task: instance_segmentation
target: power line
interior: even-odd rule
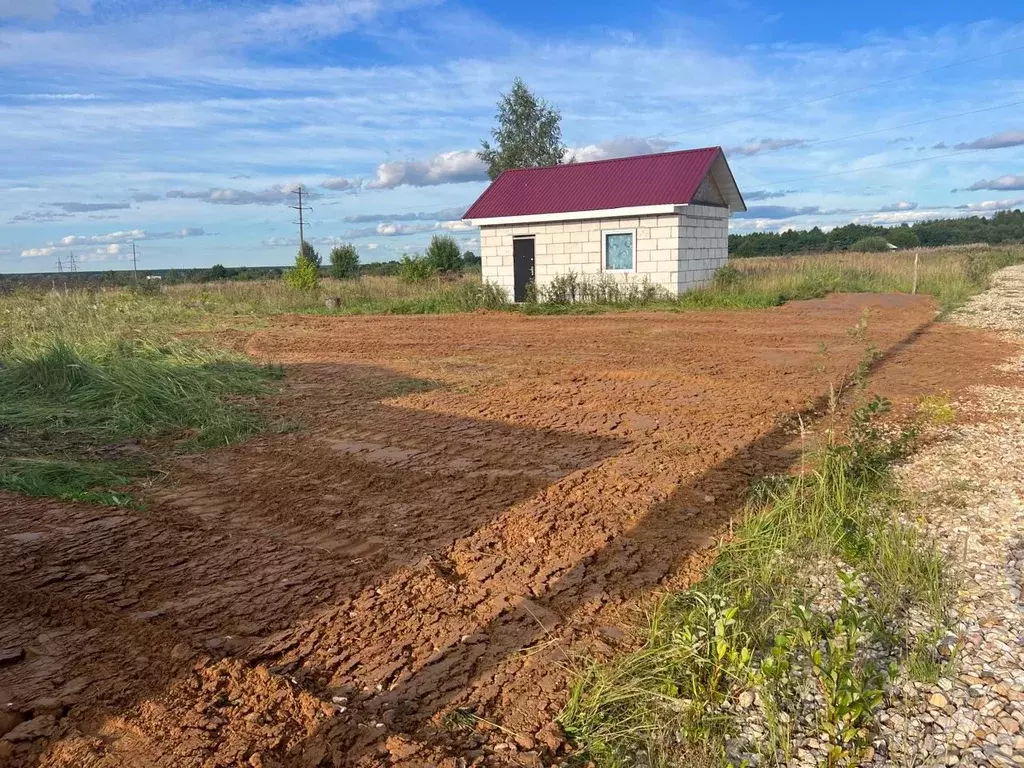
[[[289,206],[293,209],[298,210],[299,214],[299,218],[297,223],[299,227],[300,239],[299,250],[301,255],[305,243],[304,234],[304,211],[311,211],[312,207],[304,206],[302,201],[304,192],[302,185],[299,185],[297,189],[292,192],[298,195],[298,206]]]
[[[1023,50],[1024,45],[977,57],[953,62],[948,64],[922,70],[853,88],[846,89],[822,96],[760,112],[671,134],[658,134],[655,138],[672,138],[726,125],[732,124],[746,120],[775,114],[779,112],[820,102],[840,96],[854,93],[916,77],[922,75],[988,59]]]

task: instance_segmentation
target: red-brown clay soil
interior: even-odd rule
[[[256,357],[286,364],[286,384],[267,407],[304,428],[181,459],[142,493],[148,506],[140,512],[0,494],[0,708],[0,765],[91,766],[548,765],[566,750],[553,721],[565,699],[567,651],[605,654],[630,641],[617,626],[625,610],[665,587],[696,579],[754,477],[790,468],[799,446],[797,413],[806,421],[822,410],[830,384],[855,368],[870,343],[885,353],[870,386],[907,400],[933,392],[957,394],[1009,354],[1004,344],[978,331],[937,324],[930,299],[852,294],[762,311],[543,317],[491,314],[414,317],[284,317],[244,339],[224,337]],[[458,707],[501,727],[459,728]],[[867,335],[849,332],[867,312]]]

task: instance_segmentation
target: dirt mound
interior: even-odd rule
[[[696,579],[754,477],[788,469],[799,449],[797,415],[821,410],[831,381],[856,367],[871,343],[887,354],[875,377],[904,398],[964,387],[1008,353],[1001,343],[968,328],[929,327],[936,309],[926,298],[841,296],[764,311],[528,318],[497,313],[440,317],[282,317],[244,342],[247,353],[287,364],[286,390],[269,404],[282,420],[306,424],[302,431],[262,436],[248,443],[182,459],[146,493],[148,506],[141,512],[0,496],[0,708],[0,764],[87,765],[456,765],[458,760],[514,765],[549,764],[564,746],[552,721],[565,699],[567,650],[606,653],[625,638],[613,628],[619,611],[665,585]]]

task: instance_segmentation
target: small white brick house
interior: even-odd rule
[[[730,212],[747,210],[721,148],[714,147],[582,163],[506,171],[495,180],[466,213],[464,220],[481,230],[482,279],[502,286],[518,301],[524,301],[529,283],[545,286],[556,275],[572,272],[582,275],[611,275],[622,281],[647,281],[675,295],[705,284],[728,259],[728,219]]]

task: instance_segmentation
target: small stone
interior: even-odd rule
[[[564,735],[560,727],[557,723],[551,722],[546,725],[535,734],[536,739],[547,747],[553,753],[558,752],[564,743]]]
[[[529,751],[533,750],[536,745],[536,741],[531,737],[525,734],[515,735],[515,742],[523,749]]]
[[[939,709],[946,707],[949,702],[947,698],[941,693],[936,692],[930,696],[928,702],[930,706]]]
[[[754,700],[754,696],[753,692],[747,690],[740,693],[738,699],[738,704],[741,709],[747,709],[752,706]]]

